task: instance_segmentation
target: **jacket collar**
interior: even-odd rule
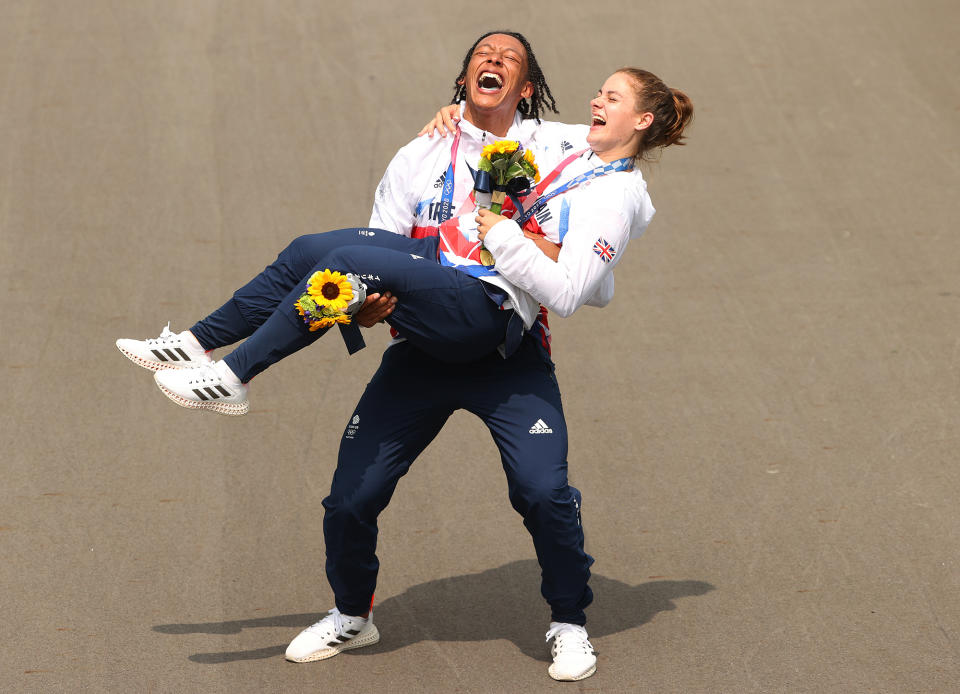
[[[478,141],[487,141],[492,142],[496,141],[500,138],[487,131],[482,130],[464,118],[463,113],[466,102],[460,101],[460,118],[459,125],[463,135]],[[531,125],[535,126],[537,122],[533,119],[524,120],[519,112],[515,112],[513,123],[512,123],[507,134],[503,139],[519,140],[524,143],[532,132]]]

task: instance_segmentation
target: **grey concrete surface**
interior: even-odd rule
[[[783,0],[440,3],[169,0],[1,0],[0,5],[0,373],[3,395],[0,503],[0,690],[7,692],[950,692],[960,682],[957,469],[960,287],[956,202],[960,164],[960,5],[944,0]],[[647,175],[659,215],[619,268],[614,304],[554,322],[555,354],[571,431],[570,476],[584,494],[588,550],[597,558],[589,628],[600,655],[598,675],[576,685],[547,678],[546,612],[530,541],[510,506],[495,450],[479,421],[458,414],[403,481],[382,520],[377,617],[380,645],[301,667],[282,660],[285,643],[333,603],[322,573],[321,508],[341,431],[388,338],[368,332],[368,349],[349,360],[333,340],[296,355],[257,379],[245,419],[194,414],[171,405],[112,345],[116,337],[152,337],[169,320],[180,330],[210,310],[297,234],[365,223],[375,184],[391,156],[449,96],[463,53],[477,34],[506,25],[529,35],[567,121],[586,119],[586,102],[606,75],[625,63],[647,67],[690,94],[698,108],[688,147],[669,149]]]

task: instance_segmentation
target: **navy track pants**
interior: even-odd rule
[[[553,365],[544,349],[529,335],[507,360],[495,353],[464,366],[441,362],[406,342],[389,347],[376,374],[369,383],[344,432],[330,494],[323,502],[327,576],[340,611],[349,615],[365,615],[374,593],[379,566],[376,555],[377,517],[388,504],[398,482],[456,409],[464,409],[480,417],[491,432],[507,477],[510,500],[531,535],[542,571],[541,593],[551,607],[553,621],[586,624],[584,609],[593,600],[588,581],[593,560],[585,551],[580,513],[581,495],[567,480],[567,431]]]
[[[293,305],[306,290],[309,277],[317,270],[329,269],[360,276],[369,294],[390,291],[399,300],[387,322],[421,350],[444,362],[468,362],[494,352],[503,341],[513,312],[501,310],[481,281],[453,268],[437,264],[437,238],[412,239],[382,230],[354,228],[300,236],[279,254],[276,260],[240,289],[224,305],[189,329],[206,350],[226,346],[246,337],[246,341],[224,359],[239,379],[245,383],[274,363],[320,338],[328,329],[310,332]]]
[[[585,551],[580,516],[581,493],[567,482],[567,430],[551,359],[532,336],[524,337],[518,350],[505,360],[495,351],[502,339],[510,312],[498,310],[478,280],[436,263],[436,239],[411,239],[385,231],[356,228],[298,237],[268,266],[219,309],[189,329],[207,350],[247,340],[225,359],[244,382],[278,360],[317,339],[324,331],[310,333],[293,308],[312,272],[326,268],[363,274],[370,293],[389,290],[400,298],[389,322],[409,341],[389,347],[353,415],[357,422],[345,430],[330,494],[323,502],[327,576],[343,614],[365,614],[374,593],[379,565],[376,555],[377,517],[387,505],[400,478],[458,408],[472,412],[484,421],[497,445],[508,481],[509,498],[531,535],[542,571],[541,592],[551,607],[553,621],[585,624],[584,608],[593,600],[588,581],[593,560]]]

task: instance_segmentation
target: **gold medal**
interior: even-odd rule
[[[492,255],[486,248],[481,248],[479,253],[480,259],[483,265],[488,266],[493,266],[495,263],[494,257]]]

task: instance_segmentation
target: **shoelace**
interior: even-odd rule
[[[196,384],[210,382],[223,383],[212,364],[206,364],[201,364],[184,370],[194,376],[188,380],[188,384]]]
[[[553,626],[546,632],[546,641],[556,638],[554,646],[557,650],[562,650],[566,647],[582,648],[586,651],[594,651],[593,647],[587,637],[586,630],[577,625],[561,623]]]
[[[328,615],[309,627],[305,630],[322,635],[331,625],[331,621],[334,630],[333,635],[342,635],[345,631],[342,615],[336,607],[328,611]]]
[[[169,321],[158,338],[151,338],[144,341],[149,345],[165,344],[169,341],[172,342],[176,335],[170,331],[170,323]]]

